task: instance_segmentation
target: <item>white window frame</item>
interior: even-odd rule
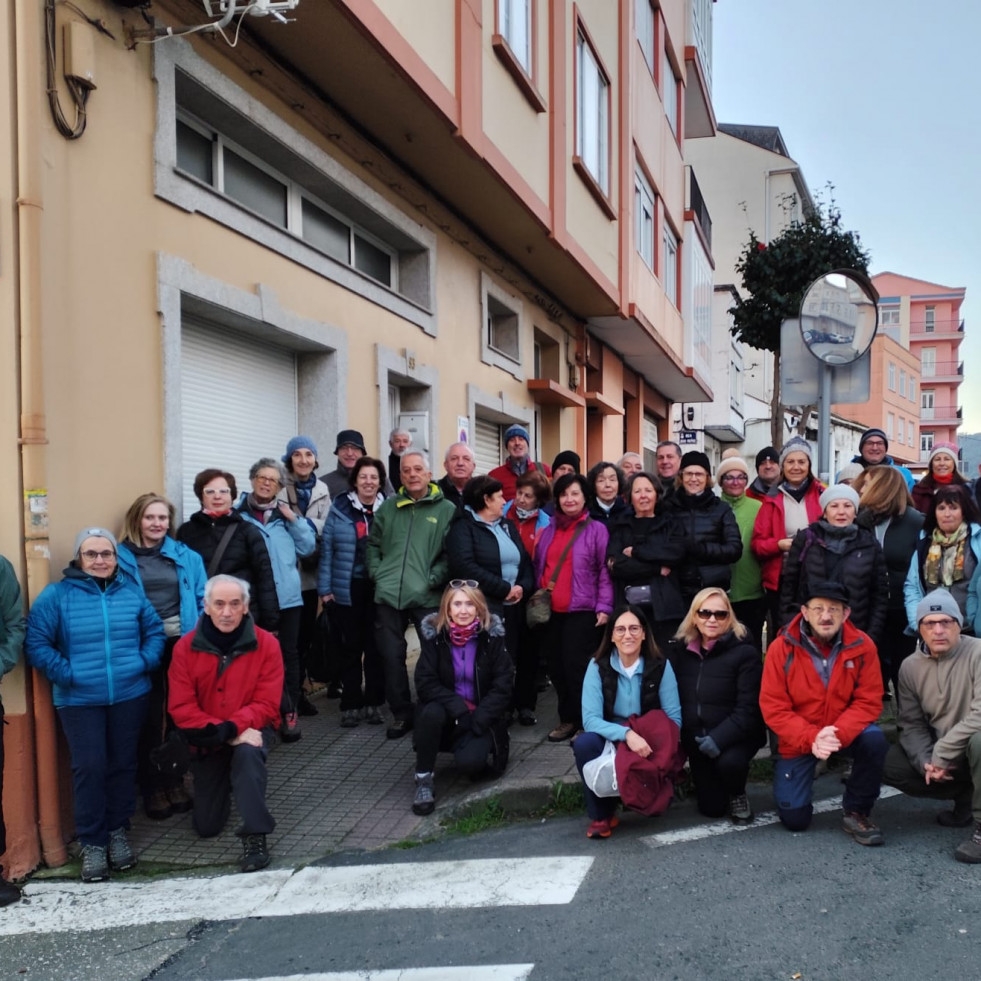
[[[887,382],[889,391],[896,391],[897,386],[896,381],[896,365],[892,362],[888,362],[888,380]]]
[[[890,326],[898,326],[900,323],[900,307],[896,305],[887,305],[879,307],[879,325],[885,327]]]
[[[678,276],[680,261],[680,240],[668,223],[664,220],[662,230],[662,254],[661,258],[662,274],[661,278],[664,291],[667,298],[677,309],[679,305],[679,293]]]
[[[917,400],[916,389],[916,379],[912,375],[909,379],[908,396],[909,400],[915,404]]]
[[[924,333],[934,333],[936,329],[936,307],[933,305],[927,305],[924,310]]]
[[[904,417],[900,416],[897,419],[897,442],[901,444],[905,442],[905,421]]]
[[[498,0],[498,31],[507,43],[516,61],[530,78],[533,74],[533,43],[532,0]]]
[[[656,195],[639,167],[635,170],[634,195],[635,217],[635,249],[652,272],[655,270],[656,254],[656,234],[657,212]]]
[[[899,395],[905,399],[907,396],[907,374],[904,369],[900,368],[899,375]]]
[[[675,75],[674,70],[665,48],[662,55],[663,59],[661,76],[662,92],[662,98],[665,114],[672,131],[676,139],[680,139],[679,81]]]
[[[888,412],[886,419],[886,434],[888,439],[891,440],[894,438],[895,428],[895,414],[892,412]]]
[[[935,439],[935,434],[932,432],[920,432],[920,449],[921,455],[927,454],[932,451]]]
[[[481,273],[481,359],[484,363],[496,366],[512,375],[523,382],[525,378],[522,356],[525,344],[526,322],[522,301],[499,286],[486,273]],[[493,343],[492,319],[496,316],[504,316],[513,319],[513,327],[516,339],[516,348],[513,353]]]
[[[606,197],[610,195],[610,82],[589,39],[581,27],[577,31],[576,54],[576,153],[583,166]]]
[[[656,65],[655,61],[656,43],[656,13],[650,0],[635,0],[635,33],[645,62],[652,76],[656,78]]]
[[[921,364],[921,378],[932,378],[936,377],[936,361],[937,349],[934,347],[923,347],[920,352]]]

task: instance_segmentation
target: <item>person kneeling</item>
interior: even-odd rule
[[[243,823],[237,834],[243,839],[242,872],[257,871],[270,863],[266,837],[276,826],[265,800],[267,779],[266,758],[279,720],[284,664],[276,636],[256,626],[249,611],[249,584],[229,575],[216,575],[206,582],[204,597],[204,612],[195,629],[182,637],[176,645],[169,671],[169,713],[191,747],[191,770],[194,781],[193,826],[202,838],[219,835],[229,817],[232,794]]]
[[[411,809],[418,815],[430,814],[435,806],[433,783],[436,755],[441,749],[453,752],[457,768],[476,777],[488,768],[495,777],[503,773],[509,756],[509,737],[506,721],[513,690],[513,665],[506,649],[504,624],[498,616],[489,613],[486,600],[474,580],[453,580],[444,592],[438,612],[423,618],[420,633],[421,648],[415,671],[415,684],[418,701],[414,730],[416,758],[415,795]]]

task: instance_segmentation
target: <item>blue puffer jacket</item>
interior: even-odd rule
[[[61,582],[49,584],[34,603],[29,614],[24,648],[28,661],[52,682],[54,706],[94,706],[114,704],[137,698],[150,690],[150,672],[159,666],[164,646],[164,631],[161,621],[140,587],[128,574],[120,570],[103,591],[94,578],[69,565]]]
[[[343,606],[351,606],[351,584],[355,567],[357,546],[357,522],[365,522],[366,514],[355,507],[348,493],[334,499],[327,517],[321,537],[320,560],[317,576],[317,596],[333,594],[336,603]],[[367,524],[370,532],[371,521],[369,517]],[[381,501],[380,497],[375,506],[376,510]]]
[[[244,519],[259,529],[263,536],[270,559],[280,609],[287,609],[303,605],[299,570],[297,560],[313,553],[316,548],[316,528],[307,518],[299,517],[289,522],[275,511],[267,524],[263,524],[251,515],[247,505],[247,494],[243,493],[235,508],[242,513]]]
[[[207,580],[206,572],[201,556],[192,549],[168,536],[162,541],[160,555],[174,563],[177,570],[180,602],[180,627],[182,635],[194,629],[203,610],[204,587]],[[142,585],[136,558],[125,542],[119,542],[117,556],[119,567],[131,576],[138,584]]]

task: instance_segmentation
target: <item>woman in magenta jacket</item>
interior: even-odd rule
[[[590,518],[587,509],[587,483],[580,474],[565,474],[557,480],[554,489],[556,512],[541,534],[535,553],[536,588],[547,587],[560,564],[562,553],[571,540],[576,536],[552,589],[552,614],[543,635],[549,674],[558,696],[559,724],[548,734],[549,741],[560,742],[571,738],[582,726],[581,702],[583,678],[590,659],[600,640],[602,630],[613,608],[613,588],[606,563],[608,532],[603,523]]]

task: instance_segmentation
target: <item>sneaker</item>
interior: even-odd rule
[[[299,741],[302,735],[298,720],[297,712],[288,712],[283,714],[280,730],[281,739],[285,743],[291,743]]]
[[[395,718],[385,733],[388,739],[398,739],[406,735],[412,729],[412,725],[408,720]]]
[[[305,694],[301,694],[297,704],[297,710],[299,715],[305,717],[310,717],[318,715],[319,711],[316,707]]]
[[[972,836],[957,847],[955,851],[955,860],[970,864],[981,864],[981,821],[975,824]]]
[[[576,733],[577,725],[571,722],[563,722],[549,732],[547,738],[549,742],[557,743],[569,740]]]
[[[189,811],[193,808],[193,800],[185,788],[181,783],[167,790],[167,795],[172,809],[174,813],[185,813]]]
[[[149,795],[144,798],[144,809],[147,817],[153,820],[163,820],[168,818],[174,813],[174,809],[166,791],[162,790],[155,790]]]
[[[592,821],[587,830],[587,837],[592,838],[606,838],[610,837],[612,830],[619,825],[619,817],[614,814],[609,818]]]
[[[378,706],[365,706],[361,711],[363,721],[370,725],[381,725],[384,721]]]
[[[745,793],[731,796],[729,803],[729,808],[730,818],[734,823],[739,825],[752,823],[754,819],[754,814]]]
[[[123,871],[133,868],[137,865],[137,859],[127,839],[126,829],[119,828],[109,833],[108,856],[109,867],[114,871]]]
[[[843,830],[850,835],[859,844],[869,846],[876,846],[884,844],[884,837],[880,829],[870,820],[869,816],[854,812],[845,812],[842,825]],[[981,861],[981,854],[979,854],[979,861]]]
[[[109,868],[107,856],[107,850],[106,846],[90,845],[83,845],[81,849],[82,866],[81,871],[81,880],[86,883],[106,881],[109,877]]]
[[[271,860],[267,847],[265,834],[248,834],[243,837],[243,856],[240,867],[242,872],[254,872],[267,866]]]
[[[937,821],[941,826],[953,828],[969,827],[973,822],[972,798],[968,797],[955,800],[953,809],[941,812],[937,816]]]
[[[0,878],[0,907],[4,907],[17,902],[22,898],[20,890],[15,886]]]
[[[518,721],[521,726],[529,727],[537,724],[537,719],[533,711],[527,708],[523,708],[518,711]]]
[[[417,774],[415,778],[416,788],[411,810],[417,815],[424,816],[432,813],[435,807],[435,797],[433,789],[433,774],[431,773]]]
[[[357,709],[342,710],[340,726],[344,728],[353,728],[358,726],[359,722],[360,711]]]

